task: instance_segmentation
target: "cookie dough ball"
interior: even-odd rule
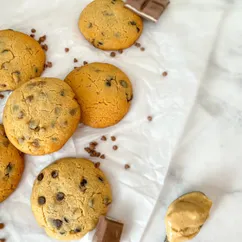
[[[12,93],[9,98],[4,109],[4,114],[3,121],[7,135],[12,144],[24,153],[35,155],[42,155],[51,153],[60,149],[72,135],[76,129],[80,119],[80,107],[75,99],[75,95],[69,86],[64,82],[55,78],[35,78],[21,86]]]
[[[83,11],[80,16],[79,23],[79,29],[86,39],[96,47],[100,49],[107,50],[115,50],[124,49],[129,47],[134,44],[136,40],[140,37],[143,29],[143,23],[140,17],[130,10],[124,7],[124,2],[121,0],[95,0],[86,7]]]
[[[5,134],[4,128],[3,125],[0,125],[0,203],[10,196],[14,191],[18,185],[19,183],[24,170],[24,161],[23,156],[20,151],[19,151],[10,143]]]
[[[47,234],[51,237],[64,240],[80,239],[87,233],[95,228],[100,216],[107,214],[108,206],[112,202],[112,198],[110,186],[104,174],[99,168],[95,168],[94,164],[89,160],[78,158],[65,158],[55,162],[41,171],[34,184],[31,198],[32,210],[39,225],[44,228]]]
[[[33,78],[40,76],[43,71],[45,60],[45,53],[38,42],[32,38],[27,35],[20,32],[15,31],[11,30],[2,30],[0,33],[0,91],[9,90],[13,90]]]
[[[71,86],[76,95],[78,101],[81,107],[82,118],[82,122],[87,125],[96,128],[104,128],[116,124],[125,116],[129,109],[132,98],[132,84],[126,75],[119,69],[111,64],[101,63],[92,63],[75,69],[65,78],[65,82]]]

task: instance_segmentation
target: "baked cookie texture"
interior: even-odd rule
[[[0,203],[9,197],[14,191],[18,185],[22,176],[24,169],[24,161],[23,154],[19,151],[10,143],[5,134],[4,128],[2,124],[0,126]]]
[[[65,82],[72,88],[76,95],[77,100],[81,107],[81,114],[82,118],[81,121],[86,125],[96,128],[104,128],[118,123],[126,114],[129,110],[132,98],[133,98],[132,85],[129,79],[124,72],[123,72],[118,68],[110,64],[104,63],[92,63],[73,70],[65,79]]]
[[[0,30],[0,91],[11,90],[15,89],[24,83],[35,77],[39,77],[43,71],[46,57],[45,58],[45,53],[38,42],[29,36],[20,32],[15,31],[11,30]]]
[[[53,163],[41,171],[34,183],[31,199],[32,211],[39,225],[44,228],[47,234],[51,237],[62,240],[80,239],[87,233],[95,228],[101,215],[105,215],[108,209],[108,205],[112,202],[111,188],[104,174],[99,168],[95,168],[94,163],[88,160],[79,158],[64,158]]]
[[[136,40],[140,37],[143,29],[143,23],[141,18],[136,14],[130,10],[124,7],[124,2],[121,0],[95,0],[88,5],[82,12],[79,19],[79,29],[86,39],[96,47],[100,49],[107,50],[118,50],[127,48],[134,44]]]
[[[9,139],[14,146],[25,153],[35,155],[42,155],[51,153],[60,149],[72,135],[76,129],[80,119],[80,108],[75,98],[75,94],[65,82],[55,78],[36,78],[25,83],[13,92],[8,99],[4,110],[3,121],[6,133]]]

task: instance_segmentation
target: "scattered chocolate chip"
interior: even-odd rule
[[[80,229],[79,227],[75,229],[74,232],[77,233],[81,232],[81,227]]]
[[[50,62],[48,61],[46,65],[48,65],[45,67],[51,68],[53,66],[52,62]]]
[[[9,176],[9,174],[12,170],[13,169],[13,165],[10,163],[9,162],[5,169],[5,175],[8,176]]]
[[[41,205],[45,204],[46,202],[46,198],[44,196],[40,196],[39,198],[38,196],[38,204]]]
[[[39,146],[39,141],[40,140],[36,139],[32,142],[32,146],[36,147],[37,149],[40,145]]]
[[[141,48],[141,44],[137,42],[136,41],[135,46],[139,48],[140,46]]]
[[[64,216],[64,221],[67,223],[69,223],[69,220],[65,217]]]
[[[110,55],[111,57],[115,57],[116,55],[116,53],[115,52],[111,52]]]
[[[58,138],[54,137],[53,137],[50,139],[54,142],[57,142],[58,140]]]
[[[121,80],[119,81],[121,86],[125,88],[129,87],[128,86],[127,82],[125,80]]]
[[[52,178],[57,178],[58,176],[58,171],[56,170],[52,171],[51,174]]]
[[[41,45],[41,46],[44,51],[48,51],[48,47],[45,43],[44,45]]]
[[[46,39],[46,35],[42,36],[41,36],[38,41],[40,43],[44,42]]]
[[[129,96],[126,92],[126,96],[127,102],[130,102],[133,98],[133,94],[131,94],[130,98]]]
[[[4,97],[4,95],[2,94],[0,94],[0,99],[3,99]]]
[[[61,96],[65,96],[65,91],[63,90],[61,90],[60,94]]]
[[[83,187],[87,185],[87,180],[83,178],[81,182],[80,181],[80,186]]]
[[[74,58],[73,62],[74,60],[74,63],[78,62],[78,59],[76,58]]]
[[[111,136],[111,140],[114,141],[116,141],[116,137],[115,136]]]
[[[103,153],[100,157],[101,159],[105,159],[105,155]]]
[[[58,192],[56,196],[56,200],[58,201],[62,201],[64,199],[65,195],[63,192]]]
[[[89,207],[93,208],[94,203],[94,199],[90,199],[88,203]]]
[[[87,61],[83,61],[83,65],[87,65],[89,63]]]
[[[88,28],[92,28],[93,26],[94,25],[90,22],[88,25]]]
[[[20,111],[17,116],[18,119],[23,119],[24,115],[24,112],[22,111]]]
[[[130,165],[129,164],[125,164],[124,168],[126,169],[126,170],[130,168]]]
[[[145,48],[143,47],[139,50],[144,51],[145,51]]]
[[[129,24],[134,25],[136,25],[136,22],[134,21],[129,21]]]
[[[121,50],[118,50],[118,53],[122,54],[123,52],[122,48]]]
[[[78,67],[75,66],[73,69],[77,69]]]
[[[152,119],[152,116],[149,116],[147,117],[148,121],[152,121],[153,117]]]
[[[32,95],[30,95],[26,97],[26,101],[29,102],[31,102],[34,98],[34,96]]]
[[[60,229],[63,223],[62,220],[57,219],[53,219],[53,225],[58,229]]]
[[[118,148],[117,144],[116,146],[115,144],[113,147],[113,150],[117,150]]]
[[[101,139],[102,141],[106,141],[107,140],[106,136],[102,136]]]
[[[39,131],[40,128],[39,127],[37,122],[33,120],[30,120],[28,125],[31,130]]]
[[[44,177],[43,173],[40,173],[37,178],[38,181],[42,181]]]
[[[99,40],[98,45],[103,45],[103,42],[100,42]]]
[[[58,232],[62,235],[66,234],[66,232],[62,231],[60,232]]]
[[[95,168],[99,168],[100,166],[100,162],[98,162],[94,164]]]
[[[77,110],[76,107],[75,109],[71,109],[69,113],[70,113],[70,115],[74,116],[76,114]]]
[[[98,144],[97,142],[91,142],[89,145],[90,149],[93,150],[95,149]]]
[[[32,28],[31,31],[33,33],[37,32],[36,31],[36,29]]]
[[[165,70],[162,74],[164,77],[168,75],[168,74]]]
[[[104,182],[104,179],[103,178],[99,176],[99,178],[98,176],[99,181]]]
[[[89,153],[91,153],[91,149],[89,147],[85,147],[84,150]]]
[[[0,229],[3,229],[5,226],[3,223],[0,223]]]
[[[35,38],[35,35],[34,34],[30,34],[30,37]]]
[[[1,87],[6,87],[8,85],[4,84],[0,84]]]
[[[111,81],[107,80],[105,83],[106,86],[110,87],[111,85]]]
[[[69,48],[65,48],[65,52],[69,52]]]
[[[105,197],[104,200],[103,200],[105,205],[108,205],[112,202],[111,201],[108,197]]]
[[[140,28],[136,26],[137,33],[141,32],[140,31]]]

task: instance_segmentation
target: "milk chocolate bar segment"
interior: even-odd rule
[[[147,1],[148,0],[127,0],[126,3],[127,4],[131,6],[140,11],[141,11],[144,5]]]

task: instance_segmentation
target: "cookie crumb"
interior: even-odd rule
[[[46,35],[44,35],[40,37],[38,41],[40,43],[44,42],[46,39]]]
[[[5,227],[4,223],[0,223],[0,229],[3,229]]]
[[[87,65],[89,63],[87,61],[83,61],[83,65]]]
[[[35,35],[34,34],[30,34],[30,37],[35,38]]]
[[[168,74],[165,70],[162,74],[163,77],[164,75],[164,77],[168,75]]]
[[[65,48],[65,51],[66,53],[69,52],[69,48]]]
[[[116,137],[115,136],[111,136],[111,140],[114,141],[116,141]]]
[[[103,153],[100,157],[101,159],[105,159],[105,155]]]
[[[76,58],[74,58],[73,62],[74,60],[74,63],[78,62],[78,59]]]
[[[140,46],[141,48],[141,44],[137,42],[136,41],[135,46],[139,48]]]
[[[0,99],[3,99],[4,97],[4,95],[2,94],[0,94]]]
[[[32,28],[31,31],[33,33],[37,32],[36,31],[36,29]]]
[[[99,168],[100,166],[100,162],[98,162],[94,164],[95,168]]]
[[[149,116],[147,117],[148,121],[152,121],[153,117],[152,119],[152,116]]]
[[[126,169],[126,170],[130,168],[130,165],[129,164],[125,164],[124,168]]]
[[[48,51],[48,47],[45,43],[44,45],[41,45],[41,46],[44,51]]]
[[[118,148],[117,144],[116,146],[115,144],[113,147],[113,150],[117,150]]]
[[[116,53],[115,52],[111,52],[110,55],[111,57],[115,57],[116,55]]]
[[[101,139],[102,141],[106,141],[107,140],[106,136],[102,136]]]
[[[124,53],[123,52],[122,48],[121,50],[118,50],[119,55],[120,54]]]
[[[142,51],[145,51],[145,48],[143,47],[142,46],[140,50]]]

